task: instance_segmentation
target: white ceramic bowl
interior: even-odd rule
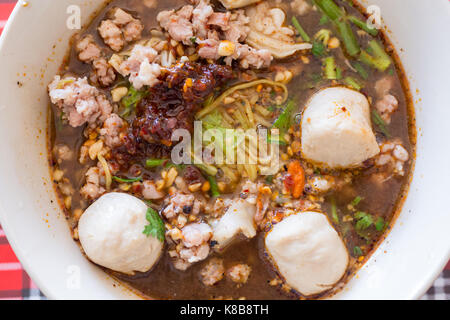
[[[27,7],[17,5],[2,35],[0,46],[0,132],[2,139],[0,158],[0,221],[15,252],[27,271],[47,297],[58,299],[100,299],[137,298],[131,293],[116,283],[103,272],[85,259],[71,237],[64,217],[57,205],[48,169],[46,142],[47,99],[46,86],[56,72],[68,47],[68,39],[74,32],[66,27],[68,5],[81,6],[83,22],[89,21],[92,12],[100,7],[103,1],[69,0],[32,0]],[[347,299],[408,299],[420,297],[439,274],[450,257],[450,214],[448,192],[450,145],[450,92],[448,85],[450,43],[446,35],[450,27],[450,4],[448,0],[371,0],[363,3],[379,5],[386,24],[392,32],[390,36],[400,54],[414,94],[418,133],[417,159],[413,182],[406,203],[392,231],[368,262],[336,298]]]

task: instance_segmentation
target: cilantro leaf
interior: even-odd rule
[[[323,56],[325,54],[326,50],[325,45],[320,41],[314,41],[313,43],[313,47],[311,52],[312,52],[314,56],[319,57]]]
[[[157,211],[149,207],[146,213],[146,220],[150,223],[144,228],[143,233],[147,236],[152,236],[158,239],[159,241],[164,242],[165,234],[165,226],[162,220]]]
[[[385,222],[383,218],[381,217],[380,217],[376,220],[375,225],[375,227],[377,231],[382,231],[385,227]]]
[[[220,195],[220,193],[218,185],[215,177],[213,176],[208,176],[207,178],[210,184],[210,188],[211,194],[213,197],[219,197]]]
[[[355,214],[355,218],[359,221],[356,222],[355,229],[358,231],[362,231],[367,229],[374,223],[373,218],[371,215],[360,211]]]

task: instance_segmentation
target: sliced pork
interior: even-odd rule
[[[114,11],[112,19],[103,20],[100,25],[98,29],[100,35],[103,39],[106,44],[114,51],[119,51],[126,46],[125,45],[129,43],[140,39],[143,31],[144,27],[141,21],[135,18],[130,14],[119,8]]]
[[[49,93],[52,103],[58,106],[62,111],[72,127],[78,127],[87,123],[90,124],[95,124],[97,120],[103,121],[112,113],[112,106],[108,100],[97,88],[90,85],[89,84],[86,78],[81,78],[67,77],[63,79],[59,76],[55,76],[54,80],[49,86]]]

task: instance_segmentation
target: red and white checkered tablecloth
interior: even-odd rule
[[[0,34],[3,29],[10,14],[15,5],[16,1],[14,0],[0,0]]]
[[[29,277],[22,267],[9,244],[3,231],[0,225],[0,299],[18,299],[22,300],[37,299],[45,299],[45,296],[39,290]],[[422,299],[429,299],[450,300],[450,262],[444,271],[427,293]],[[12,10],[16,2],[15,0],[0,0],[0,33],[1,33]]]

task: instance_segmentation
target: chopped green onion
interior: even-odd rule
[[[332,0],[314,0],[315,4],[324,12],[327,17],[333,21],[334,21],[342,17],[343,17],[344,13],[342,9]]]
[[[336,80],[337,78],[336,66],[334,57],[329,57],[324,59],[324,68],[325,78],[331,80]]]
[[[363,30],[371,35],[375,37],[376,36],[378,35],[378,30],[374,28],[371,28],[367,23],[362,21],[354,16],[349,16],[348,19],[359,28]]]
[[[213,197],[219,197],[220,195],[220,193],[216,179],[214,176],[208,176],[207,178],[210,184],[210,188],[211,194]]]
[[[126,179],[115,176],[111,177],[117,182],[122,183],[131,183],[141,181],[143,180],[143,178],[142,176],[130,179]]]
[[[358,257],[363,255],[363,253],[360,247],[359,246],[355,246],[353,249],[354,256]]]
[[[359,196],[356,196],[351,203],[352,206],[356,206],[361,202],[363,198]]]
[[[336,21],[335,23],[339,34],[341,38],[347,53],[351,56],[355,57],[360,53],[361,49],[358,42],[348,21],[344,20],[345,21]]]
[[[333,21],[337,29],[346,51],[350,56],[355,57],[360,53],[360,47],[351,27],[350,23],[346,19],[344,10],[337,5],[333,0],[314,0],[315,4],[324,12],[327,17]]]
[[[349,86],[356,90],[361,90],[362,86],[362,85],[357,82],[357,80],[351,77],[346,77],[344,80],[345,83]]]
[[[292,21],[293,26],[294,26],[298,33],[305,42],[310,42],[311,40],[311,39],[302,27],[299,22],[295,16],[293,16],[291,21]]]
[[[168,160],[169,159],[147,159],[146,162],[146,167],[149,168],[153,168],[161,166],[165,164]]]
[[[387,128],[387,125],[375,109],[373,109],[372,112],[372,119],[373,121],[384,135],[388,138],[392,137],[391,136]]]
[[[333,221],[337,224],[339,223],[339,217],[338,217],[336,201],[334,197],[332,197],[331,200],[331,212]]]
[[[195,163],[195,166],[206,173],[206,174],[214,176],[217,174],[218,170],[215,166],[207,164],[203,162],[199,163]]]
[[[380,71],[384,72],[391,64],[391,60],[389,56],[382,47],[376,40],[371,40],[369,44],[367,51],[362,51],[359,57],[360,61]]]
[[[366,70],[362,65],[361,63],[357,62],[356,61],[353,65],[353,66],[361,77],[365,80],[367,80],[369,78],[369,74]]]

